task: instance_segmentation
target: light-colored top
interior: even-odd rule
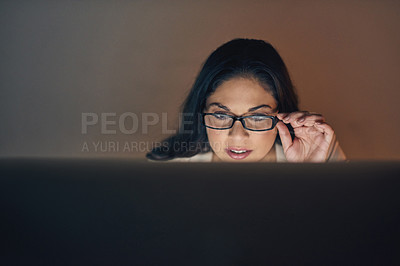
[[[210,151],[209,152],[197,154],[191,157],[185,158],[174,158],[166,162],[212,162],[213,153],[214,152]],[[346,161],[346,157],[343,151],[340,147],[338,142],[336,139],[331,143],[335,144],[331,145],[329,154],[327,160],[327,162],[331,162]],[[276,158],[276,162],[287,162],[287,161],[282,145],[275,143]]]

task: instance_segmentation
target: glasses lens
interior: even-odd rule
[[[267,130],[272,128],[273,126],[273,120],[271,117],[263,116],[259,115],[261,116],[252,116],[244,118],[245,124],[247,128],[254,130]]]
[[[223,114],[208,114],[204,116],[205,124],[207,126],[215,128],[227,128],[231,127],[233,119],[227,115]]]

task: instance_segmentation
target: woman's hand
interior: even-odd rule
[[[280,119],[276,126],[277,126],[286,158],[290,162],[326,162],[328,155],[328,153],[335,135],[333,130],[329,125],[325,123],[325,118],[319,114],[313,114],[303,111],[297,111],[299,112],[287,113],[281,113],[277,114],[278,119]],[[288,128],[284,123],[292,125],[294,131],[295,137],[292,141]]]

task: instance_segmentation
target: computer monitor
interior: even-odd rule
[[[400,263],[400,178],[400,166],[398,162],[357,162],[318,164],[260,163],[239,164],[217,163],[151,163],[128,160],[94,159],[2,159],[0,163],[1,242],[3,247],[0,252],[2,264],[55,265],[278,265],[393,265]]]

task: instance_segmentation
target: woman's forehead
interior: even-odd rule
[[[207,100],[207,107],[211,107],[210,105],[218,107],[218,105],[212,103],[218,103],[222,105],[227,107],[233,111],[233,109],[247,110],[254,107],[262,105],[267,105],[271,107],[271,109],[275,109],[277,105],[275,100],[271,93],[270,93],[256,81],[252,79],[242,78],[236,78],[223,82]]]

